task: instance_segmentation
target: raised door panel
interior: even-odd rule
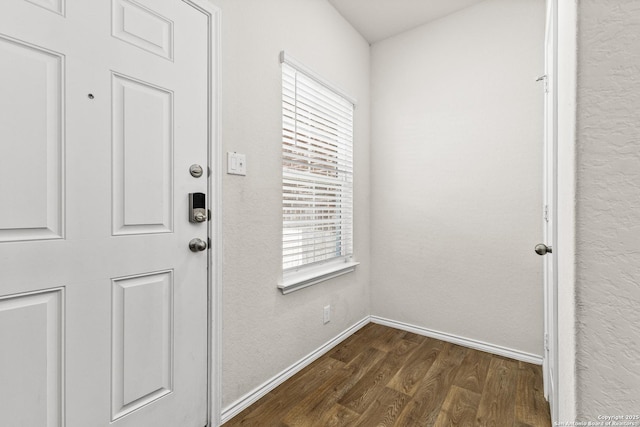
[[[113,279],[113,286],[112,401],[112,420],[115,420],[172,392],[173,373],[173,271],[167,271],[143,275]]]
[[[62,238],[64,221],[63,200],[63,114],[64,110],[63,89],[63,56],[20,41],[0,36],[0,68],[2,75],[0,82],[0,141],[0,199],[3,205],[0,211],[0,242]]]
[[[25,0],[27,1],[61,15],[64,15],[65,4],[65,0]]]
[[[62,309],[63,289],[57,289],[43,292],[23,294],[0,298],[0,342],[2,346],[0,353],[0,401],[3,409],[0,413],[0,426],[28,426],[61,427],[63,423],[63,315]]]
[[[138,3],[128,0],[113,0],[112,11],[112,35],[117,38],[145,50],[170,60],[173,60],[173,22],[154,11]]]
[[[173,94],[168,90],[118,74],[113,74],[113,234],[149,234],[173,232]]]

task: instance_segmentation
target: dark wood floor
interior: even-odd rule
[[[503,427],[550,426],[549,408],[543,396],[541,367],[478,351],[375,324],[368,324],[338,346],[271,392],[224,425],[224,427],[245,426],[268,427],[319,426],[409,427],[418,426],[490,426]]]

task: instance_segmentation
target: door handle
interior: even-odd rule
[[[198,252],[203,251],[207,249],[207,244],[204,240],[197,238],[193,238],[189,243],[189,249],[193,252]]]
[[[548,253],[552,253],[552,247],[541,243],[539,244],[537,244],[534,249],[537,254],[542,256]]]

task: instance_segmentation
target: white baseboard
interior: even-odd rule
[[[221,417],[221,423],[223,424],[238,414],[264,396],[291,377],[329,351],[357,331],[370,322],[370,317],[367,316],[352,326],[318,348],[292,365],[265,382],[253,390],[244,395],[222,410]]]
[[[420,335],[448,342],[477,350],[521,361],[538,365],[542,365],[543,358],[537,355],[492,344],[476,340],[458,336],[421,327],[372,315],[370,318],[371,322],[382,325],[414,333]]]

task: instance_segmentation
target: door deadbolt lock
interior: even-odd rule
[[[207,221],[206,196],[204,193],[189,193],[189,221],[193,223],[201,223]]]
[[[198,178],[202,176],[203,174],[203,167],[197,164],[192,164],[194,165],[191,165],[189,170],[191,175],[195,178]]]

